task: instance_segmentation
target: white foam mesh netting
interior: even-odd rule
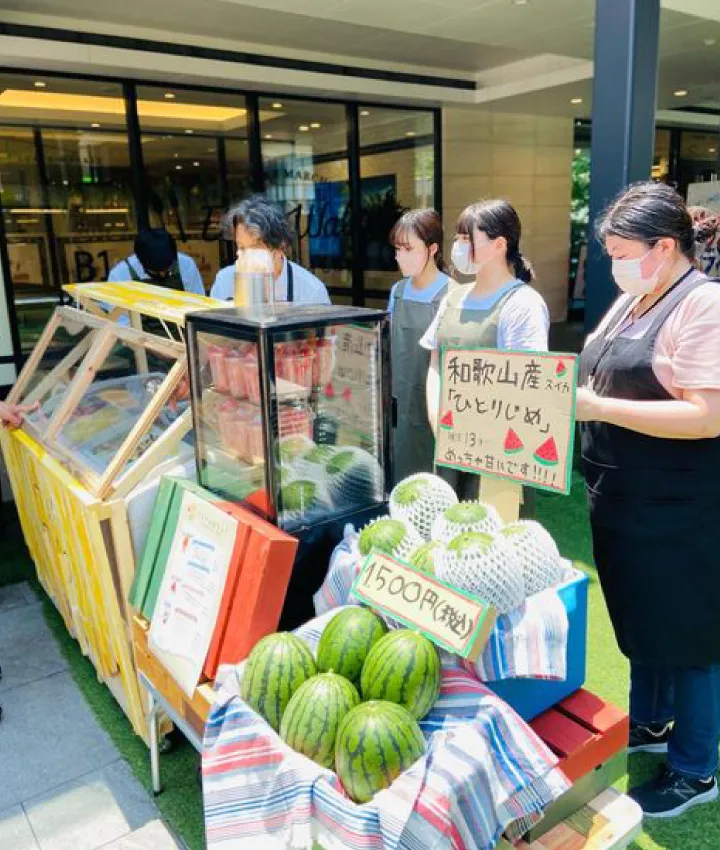
[[[458,503],[457,496],[451,486],[440,477],[427,473],[418,473],[405,479],[394,488],[390,497],[390,517],[408,522],[426,540],[430,539],[433,524],[436,518],[447,508]],[[418,497],[409,504],[401,504],[398,500],[398,494],[418,484]]]
[[[512,549],[503,539],[493,534],[489,547],[482,544],[459,553],[444,547],[435,553],[435,565],[437,577],[475,596],[482,601],[491,605],[501,614],[505,614],[522,604],[525,598],[525,589],[521,567]]]
[[[562,581],[565,575],[565,568],[555,541],[546,529],[536,521],[520,521],[504,527],[500,535],[513,551],[522,571],[527,596],[540,592]]]
[[[390,555],[398,559],[407,561],[411,553],[424,543],[424,541],[413,527],[409,523],[402,520],[398,520],[405,528],[406,533],[400,544],[394,548]],[[371,528],[384,519],[388,519],[388,517],[382,517],[368,523],[362,530],[361,534],[367,529]]]
[[[447,543],[462,533],[471,531],[493,533],[501,527],[502,523],[499,513],[493,506],[482,502],[476,502],[486,509],[486,515],[483,520],[471,523],[460,523],[449,520],[446,516],[447,510],[440,515],[434,520],[431,530],[431,540]]]

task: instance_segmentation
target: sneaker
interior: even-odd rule
[[[667,768],[654,780],[631,790],[628,795],[639,804],[647,818],[672,818],[682,814],[694,806],[712,802],[718,798],[718,785],[715,777],[705,780],[697,780],[687,777]]]
[[[666,725],[654,724],[650,726],[632,725],[630,730],[628,750],[629,753],[643,752],[654,753],[666,753],[672,729],[672,725],[669,721]]]

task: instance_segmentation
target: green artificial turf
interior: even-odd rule
[[[575,474],[571,496],[567,497],[542,493],[538,496],[538,518],[554,536],[562,553],[567,557],[580,562],[590,578],[588,674],[586,686],[597,694],[627,708],[627,663],[617,649],[592,561],[587,513],[581,479]],[[108,690],[98,682],[93,666],[82,655],[77,644],[67,633],[61,618],[50,602],[45,600],[45,610],[48,621],[68,660],[74,677],[98,718],[145,787],[150,790],[149,759],[145,745],[135,734]],[[158,806],[170,826],[182,839],[190,850],[202,850],[204,843],[200,792],[196,780],[197,754],[185,743],[161,758],[162,777],[165,790],[157,799]],[[664,822],[647,822],[640,838],[630,846],[635,850],[716,850],[720,844],[720,803],[713,805],[700,807],[681,818]],[[660,763],[657,756],[632,756],[630,782],[644,781]],[[4,576],[17,576],[17,580],[24,578],[32,570],[21,550],[7,568],[4,553],[0,585]],[[618,786],[626,791],[626,778]]]

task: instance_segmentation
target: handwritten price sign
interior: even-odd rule
[[[497,617],[493,609],[447,584],[383,554],[369,555],[352,587],[352,594],[361,601],[400,622],[409,628],[420,632],[440,647],[470,660],[476,660],[488,639]]]
[[[445,348],[442,353],[440,416],[436,442],[436,465],[512,480],[518,483],[566,494],[570,492],[575,421],[574,415],[577,378],[577,359],[575,355],[545,354],[478,349],[474,350]]]

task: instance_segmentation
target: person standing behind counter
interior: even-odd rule
[[[176,242],[169,232],[161,228],[141,230],[136,237],[134,244],[134,254],[116,264],[111,270],[107,278],[108,282],[145,282],[179,291],[185,291],[201,295],[206,295],[201,275],[195,261],[188,255],[178,252]]]
[[[405,213],[394,226],[389,241],[395,248],[396,261],[404,278],[393,286],[390,295],[388,309],[391,314],[391,352],[393,391],[397,407],[397,431],[394,443],[394,478],[399,481],[414,473],[432,471],[434,463],[434,436],[428,420],[425,387],[430,358],[429,352],[419,347],[420,340],[433,320],[446,293],[449,280],[442,257],[443,229],[440,217],[434,209],[415,209]]]
[[[466,208],[459,218],[451,257],[453,266],[462,274],[475,274],[474,285],[458,287],[447,294],[420,344],[432,352],[427,378],[427,408],[431,426],[436,430],[440,397],[440,362],[439,351],[442,346],[534,351],[542,352],[548,350],[549,316],[547,307],[541,295],[529,285],[534,278],[534,272],[520,251],[521,224],[516,210],[505,200],[488,200],[476,203]],[[440,467],[440,474],[453,486],[460,500],[471,500],[478,497],[480,476]]]
[[[225,225],[232,235],[238,250],[256,248],[265,249],[271,253],[275,278],[275,301],[311,304],[331,304],[330,297],[324,284],[314,275],[299,265],[287,259],[285,253],[292,240],[292,235],[288,221],[282,210],[263,196],[254,196],[243,201],[229,210],[225,217]],[[211,297],[221,300],[233,300],[235,293],[235,264],[222,268],[218,273],[210,293]]]

